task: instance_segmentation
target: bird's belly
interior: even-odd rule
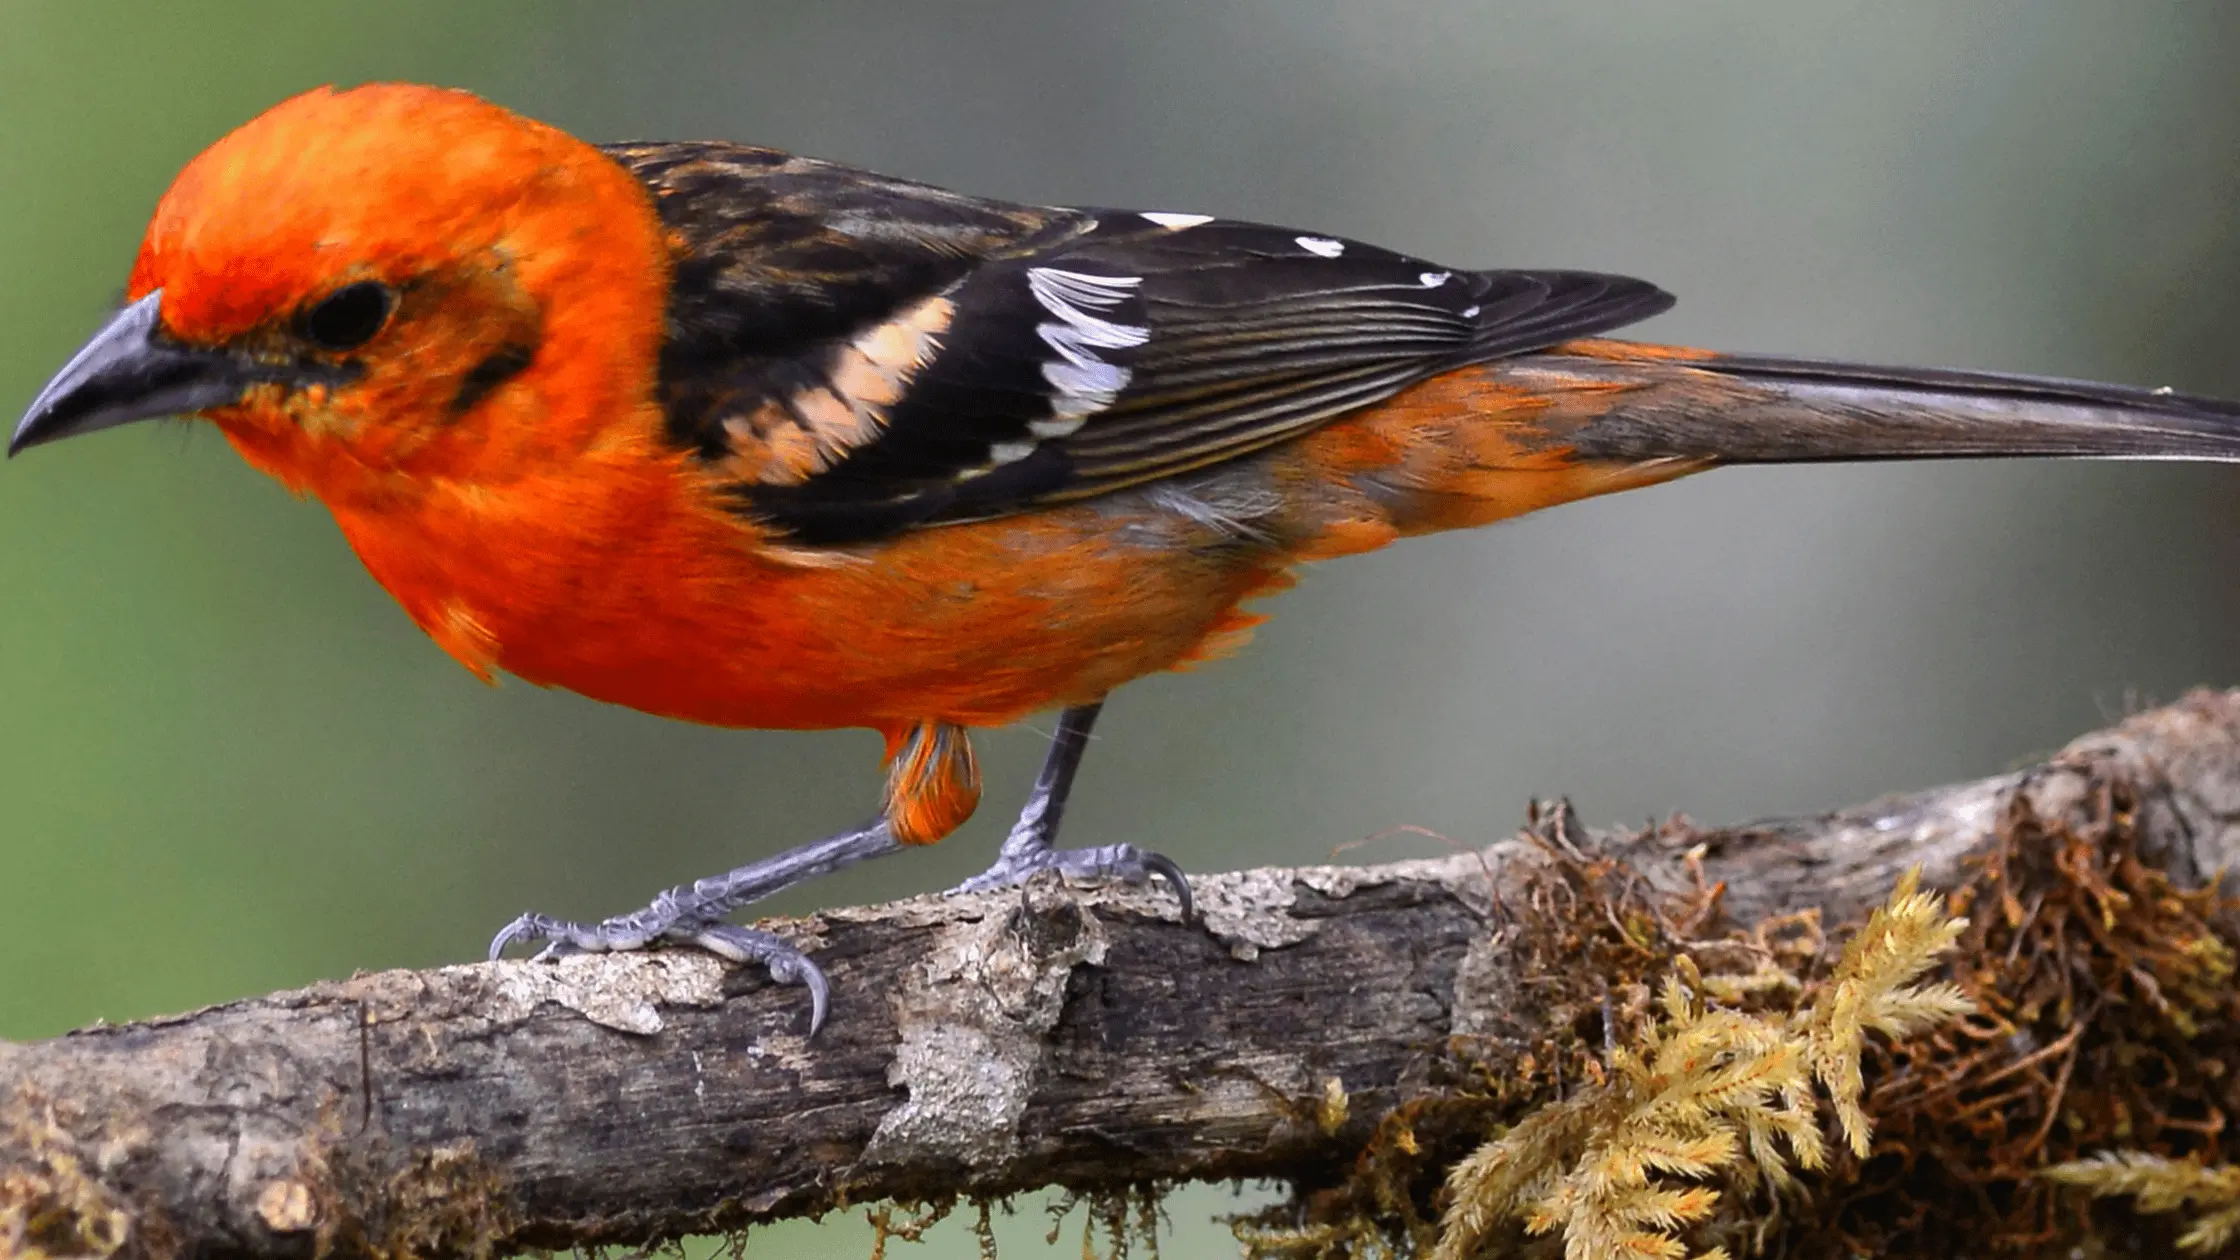
[[[927,719],[995,726],[1047,708],[1090,701],[1138,676],[1205,658],[1241,640],[1254,619],[1237,612],[1237,603],[1282,581],[1280,559],[1261,549],[1206,544],[1149,519],[1115,528],[1109,504],[918,531],[817,565],[764,559],[682,573],[640,554],[518,626],[488,616],[496,663],[521,678],[658,714],[723,726],[803,729],[864,726],[890,729]]]

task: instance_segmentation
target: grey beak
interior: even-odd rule
[[[9,456],[36,445],[144,419],[199,411],[238,400],[251,383],[271,377],[233,355],[172,344],[160,337],[161,290],[155,291],[123,308],[82,347],[39,393],[15,428],[7,448]]]

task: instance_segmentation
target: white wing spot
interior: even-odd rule
[[[1436,288],[1445,284],[1451,278],[1452,273],[1448,271],[1427,272],[1419,274],[1419,283],[1426,288]]]
[[[990,465],[1001,465],[1019,461],[1032,454],[1038,445],[1032,440],[1022,442],[1005,442],[992,444],[989,450]]]
[[[1130,380],[1129,369],[1102,360],[1095,351],[1143,345],[1151,336],[1147,327],[1111,322],[1094,313],[1119,305],[1142,281],[1140,277],[1094,275],[1047,267],[1035,267],[1028,270],[1028,285],[1035,299],[1058,320],[1037,325],[1037,332],[1061,360],[1043,365],[1042,376],[1057,393],[1051,402],[1054,419],[1078,421],[1111,405]]]
[[[1058,438],[1068,436],[1081,428],[1086,420],[1086,416],[1066,415],[1041,420],[1031,421],[1028,426],[1029,431],[1039,438]]]
[[[1324,258],[1337,258],[1344,252],[1345,246],[1344,242],[1330,238],[1302,235],[1295,238],[1298,245],[1309,252]]]
[[[1461,316],[1466,319],[1474,319],[1480,314],[1482,307],[1474,305],[1464,309],[1461,313]]]
[[[1140,217],[1160,227],[1172,230],[1179,230],[1201,225],[1212,220],[1214,216],[1202,214],[1169,212],[1141,212]]]

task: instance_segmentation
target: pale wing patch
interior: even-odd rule
[[[1029,291],[1042,308],[1057,318],[1037,324],[1035,331],[1056,357],[1042,366],[1041,374],[1051,389],[1050,417],[1029,421],[1027,439],[991,444],[986,464],[957,470],[952,479],[962,481],[1031,456],[1043,440],[1064,437],[1080,429],[1090,416],[1110,406],[1131,380],[1130,369],[1106,360],[1100,352],[1137,346],[1149,341],[1149,328],[1105,318],[1105,313],[1122,304],[1142,282],[1141,277],[1097,275],[1051,267],[1032,267],[1026,272]]]
[[[1179,230],[1197,226],[1211,221],[1214,216],[1202,214],[1167,212],[1141,212],[1140,217],[1158,226],[1171,230]]]
[[[955,309],[947,298],[935,297],[913,307],[900,318],[878,326],[844,349],[832,378],[836,390],[862,404],[885,408],[902,398],[913,375],[930,359],[938,346],[937,335],[946,329]]]
[[[882,427],[884,418],[874,406],[851,397],[842,397],[836,377],[832,388],[820,387],[799,391],[791,395],[792,410],[813,440],[820,455],[832,460],[876,436]]]
[[[1088,417],[1084,415],[1060,415],[1042,420],[1031,421],[1028,426],[1029,431],[1038,438],[1054,438],[1067,436],[1079,430]]]
[[[732,453],[725,461],[727,473],[740,480],[780,484],[797,484],[823,467],[814,437],[783,404],[772,401],[748,415],[727,417],[723,424]]]
[[[1323,237],[1302,235],[1295,238],[1297,244],[1309,252],[1324,258],[1338,258],[1344,253],[1345,245],[1344,241]]]
[[[1043,367],[1042,376],[1057,393],[1052,400],[1053,419],[1078,421],[1111,405],[1130,380],[1129,369],[1105,361],[1097,351],[1142,346],[1150,335],[1147,327],[1112,322],[1097,314],[1117,306],[1142,283],[1141,278],[1104,276],[1037,266],[1028,270],[1029,289],[1040,304],[1058,319],[1037,325],[1037,332],[1059,358]]]
[[[840,347],[827,371],[827,384],[803,389],[767,402],[752,413],[724,421],[735,455],[728,463],[734,476],[769,484],[797,484],[833,466],[851,452],[877,439],[885,431],[889,409],[904,396],[914,376],[932,359],[956,312],[949,298],[937,296],[919,302]]]

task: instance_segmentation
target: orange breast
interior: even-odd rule
[[[1236,603],[1279,579],[1282,557],[1171,513],[1102,503],[914,532],[881,544],[812,553],[778,547],[705,495],[681,465],[609,468],[565,484],[531,483],[468,495],[434,496],[416,511],[337,512],[338,521],[371,572],[442,646],[479,673],[495,669],[649,712],[717,725],[798,729],[861,726],[890,730],[929,718],[969,725],[1002,724],[1043,708],[1092,699],[1132,678],[1177,664],[1231,627]]]

